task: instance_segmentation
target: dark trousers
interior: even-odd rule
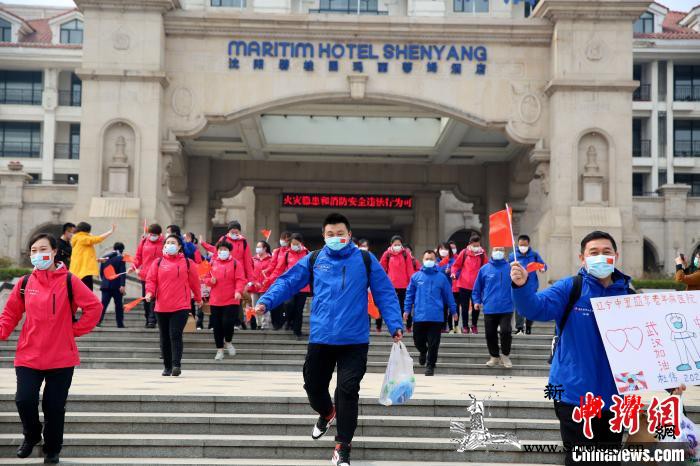
[[[41,440],[42,432],[42,425],[39,419],[38,407],[40,387],[45,382],[42,400],[42,408],[44,415],[44,424],[43,429],[44,445],[43,449],[45,454],[58,454],[62,450],[66,402],[73,375],[74,367],[45,370],[38,370],[25,367],[16,367],[17,390],[15,399],[17,408],[23,427],[23,433],[26,440],[37,443]]]
[[[285,306],[284,304],[275,308],[270,311],[271,322],[274,330],[278,330],[284,326],[285,322]]]
[[[222,349],[224,346],[224,342],[231,343],[234,333],[234,322],[237,318],[237,315],[239,311],[240,305],[213,306],[210,306],[211,310],[210,321],[213,328],[214,338],[217,349]]]
[[[142,301],[144,308],[146,323],[149,325],[156,325],[156,317],[154,311],[155,305],[155,301],[149,302],[145,301]],[[146,296],[146,282],[141,280],[142,288],[142,296]]]
[[[461,288],[459,288],[459,302],[462,309],[462,328],[468,328],[469,324],[469,308],[472,301],[472,290]],[[479,311],[475,309],[472,309],[472,326],[477,326],[479,314]]]
[[[443,323],[441,322],[415,322],[413,328],[413,340],[416,347],[421,354],[427,354],[427,366],[431,367],[435,367],[437,361]]]
[[[366,371],[368,348],[369,344],[343,345],[328,345],[309,343],[303,370],[304,385],[311,407],[320,415],[326,417],[332,413],[334,404],[328,390],[333,373],[337,363],[337,386],[335,392],[335,403],[337,426],[336,442],[349,444],[352,440],[357,426],[359,393],[360,385]]]
[[[115,313],[117,326],[120,328],[124,328],[123,317],[124,314],[123,309],[123,296],[118,289],[101,289],[102,297],[102,307],[103,305],[102,314],[100,320],[100,324],[102,323],[108,306],[111,300],[113,299],[115,304]]]
[[[526,319],[525,316],[516,311],[516,329],[523,330],[523,328],[530,330],[532,327],[533,321],[529,319]],[[525,323],[525,327],[524,328],[523,323]]]
[[[303,313],[307,298],[309,293],[303,292],[299,292],[291,299],[285,303],[287,322],[296,336],[301,336],[302,332],[301,332],[303,320]]]
[[[512,328],[511,324],[512,316],[512,312],[508,313],[484,314],[485,328],[485,333],[489,354],[493,357],[499,357],[499,344],[498,340],[500,332],[500,349],[503,355],[507,357],[510,353],[512,340]]]
[[[396,294],[399,301],[400,308],[403,312],[404,308],[404,304],[406,295],[406,289],[395,289]],[[409,313],[409,314],[406,320],[406,328],[409,329],[412,327],[412,323],[413,319],[412,314]]]
[[[608,410],[603,410],[600,418],[596,417],[592,417],[592,425],[593,439],[586,438],[583,432],[583,424],[572,421],[572,414],[575,407],[576,406],[556,401],[554,403],[556,415],[560,422],[560,432],[563,445],[566,450],[565,466],[571,466],[582,463],[574,463],[572,456],[572,447],[575,445],[593,445],[595,444],[609,448],[615,447],[620,448],[623,436],[623,432],[617,433],[611,432],[608,423],[613,416],[612,412]],[[619,466],[620,462],[599,462],[595,465],[606,466]]]
[[[93,276],[91,275],[89,275],[84,277],[80,280],[92,291],[93,289]]]
[[[160,343],[164,366],[167,370],[175,367],[181,367],[181,363],[183,350],[183,331],[188,319],[189,310],[185,309],[173,312],[157,312],[156,314],[160,335]]]

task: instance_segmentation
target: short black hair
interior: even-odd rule
[[[165,238],[165,240],[172,238],[176,239],[177,242],[181,249],[183,246],[183,241],[181,235],[173,233],[172,233]],[[171,226],[167,227],[170,228],[170,227]]]
[[[437,255],[435,251],[433,250],[427,249],[429,250],[425,250],[422,255],[423,256],[428,253],[433,255],[437,257]]]
[[[280,238],[283,239],[285,238],[288,239],[291,237],[291,232],[286,230],[284,231],[282,231],[280,235]]]
[[[30,249],[33,244],[42,239],[47,239],[50,245],[53,250],[57,249],[57,241],[54,235],[44,232],[40,232],[42,233],[38,233],[31,237],[29,243]]]
[[[292,240],[296,240],[303,243],[303,235],[300,233],[293,233],[290,239]]]
[[[229,231],[233,229],[235,229],[240,231],[241,229],[241,225],[239,221],[235,220],[233,221],[231,221],[227,226],[227,231]]]
[[[171,233],[172,234],[176,235],[181,236],[181,230],[179,226],[174,224],[170,225],[165,229],[167,230],[169,229]]]
[[[267,241],[262,240],[258,242],[263,245],[263,249],[269,254],[271,254],[271,247]]]
[[[63,224],[62,231],[64,234],[68,229],[72,228],[76,228],[76,225],[72,223],[68,222],[68,223]]]
[[[471,244],[482,241],[481,240],[481,238],[479,235],[475,234],[474,234],[470,237],[469,242],[469,244]]]
[[[221,247],[228,249],[230,252],[232,249],[232,244],[229,242],[225,240],[224,240],[217,242],[216,249],[223,248]]]
[[[339,213],[330,213],[324,220],[322,227],[322,231],[325,231],[325,227],[328,225],[344,224],[349,231],[351,231],[349,220],[343,215]]]
[[[187,233],[192,239],[191,243],[192,242],[194,244],[198,244],[198,240],[197,237],[194,232],[189,232]]]
[[[531,240],[529,236],[525,234],[522,234],[518,236],[518,241],[523,240],[528,242],[529,244],[531,241]]]
[[[604,239],[609,240],[612,244],[614,252],[617,252],[617,245],[613,237],[609,233],[597,230],[586,235],[581,241],[581,253],[583,254],[588,243],[592,241],[600,239]]]
[[[160,235],[162,232],[162,228],[159,224],[155,223],[153,224],[151,224],[148,228],[148,233],[153,234]]]
[[[79,232],[85,232],[89,233],[90,232],[92,227],[89,223],[85,222],[79,222],[76,227],[76,231]]]
[[[124,251],[125,247],[125,245],[121,242],[115,242],[113,246],[113,249],[120,252],[120,253]]]
[[[393,235],[390,240],[390,244],[392,244],[397,240],[401,242],[403,246],[403,238],[399,235]]]
[[[405,245],[404,243],[404,248],[410,250],[412,253],[413,249],[411,245],[406,243]]]

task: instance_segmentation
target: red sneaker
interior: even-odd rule
[[[473,326],[472,325],[471,330],[473,334],[478,334],[478,330],[477,326]]]

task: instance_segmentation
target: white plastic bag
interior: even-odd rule
[[[413,369],[413,361],[408,351],[403,342],[393,343],[379,398],[379,403],[386,406],[399,405],[407,402],[413,395],[415,387],[415,379]]]

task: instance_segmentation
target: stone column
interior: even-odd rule
[[[668,60],[666,71],[666,130],[666,184],[674,184],[674,123],[674,118],[673,105],[675,100],[674,89],[674,64],[673,60]]]
[[[665,239],[664,244],[663,255],[660,259],[664,265],[664,270],[671,275],[675,269],[674,259],[679,252],[685,252],[687,256],[693,251],[684,251],[684,248],[693,246],[689,242],[689,237],[686,233],[685,225],[687,214],[687,203],[690,186],[686,185],[675,185],[667,184],[660,187],[659,190],[664,200],[664,212],[663,216],[664,224],[664,233]]]
[[[185,215],[184,227],[187,231],[191,231],[199,234],[203,234],[206,238],[211,228],[210,201],[210,163],[211,159],[207,157],[189,157],[188,162],[188,168],[189,202]]]
[[[11,170],[0,170],[0,218],[5,220],[4,225],[0,226],[0,256],[6,256],[19,263],[21,259],[22,244],[21,243],[22,236],[21,227],[22,223],[23,195],[23,188],[26,181],[31,180],[31,176],[22,170],[21,165],[16,166],[10,165]]]
[[[54,176],[54,157],[55,145],[56,123],[56,109],[58,102],[58,69],[44,69],[44,76],[43,102],[44,116],[42,127],[42,180],[53,180]]]
[[[652,165],[651,177],[650,184],[651,192],[655,192],[659,186],[658,172],[659,170],[659,131],[658,124],[659,116],[658,87],[659,83],[658,76],[658,60],[651,61],[651,76],[650,83],[651,91],[650,96],[652,104],[652,111],[650,123],[650,137]]]
[[[414,210],[414,218],[411,239],[414,254],[418,256],[425,250],[435,248],[439,240],[438,234],[439,224],[438,216],[440,191],[420,191],[414,193],[413,197],[414,201],[413,212]]]
[[[254,237],[256,238],[261,236],[260,230],[265,229],[271,229],[271,234],[269,240],[271,247],[274,249],[280,234],[280,213],[281,197],[282,189],[274,188],[254,187],[255,201],[255,214]]]

